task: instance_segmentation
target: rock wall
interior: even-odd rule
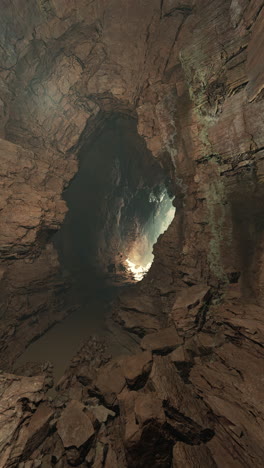
[[[155,246],[155,262],[143,283],[121,297],[115,307],[114,319],[127,330],[142,338],[141,347],[154,355],[151,373],[135,390],[118,370],[120,388],[104,388],[108,369],[92,391],[112,410],[113,402],[108,400],[109,392],[117,397],[125,440],[122,447],[100,441],[98,450],[103,452],[99,466],[135,466],[134,455],[138,466],[190,466],[263,466],[263,414],[260,372],[263,355],[263,207],[264,136],[263,127],[263,41],[264,3],[260,0],[155,0],[119,2],[75,0],[2,1],[1,27],[0,111],[1,115],[1,270],[1,352],[3,362],[11,361],[31,339],[50,325],[54,318],[42,311],[59,309],[52,292],[61,286],[57,276],[58,263],[50,242],[50,236],[62,223],[66,209],[60,195],[77,170],[76,155],[84,139],[91,134],[114,112],[138,115],[138,131],[174,181],[177,215],[169,229]],[[69,463],[83,463],[88,451],[87,441],[94,435],[89,418],[83,450],[73,451]],[[67,411],[79,415],[87,410],[74,402]],[[158,435],[161,446],[157,453],[150,442]],[[59,443],[68,439],[57,424]],[[91,454],[83,466],[97,466]],[[118,432],[117,427],[109,425],[110,438]],[[16,466],[10,458],[3,466]],[[24,325],[31,335],[25,338]],[[64,312],[56,314],[58,321]]]

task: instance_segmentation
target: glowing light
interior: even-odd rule
[[[165,232],[173,220],[175,213],[175,208],[172,203],[172,200],[168,193],[166,188],[157,195],[152,192],[149,196],[149,201],[153,206],[152,215],[148,217],[148,218],[143,225],[138,224],[138,231],[136,239],[127,253],[126,268],[132,273],[133,277],[136,281],[141,281],[148,271],[149,270],[154,258],[153,251],[153,246],[157,241],[158,237]]]
[[[128,266],[128,270],[132,273],[135,280],[140,282],[148,271],[151,265],[151,262],[145,265],[146,266],[138,265],[137,265],[130,260],[128,259],[127,258],[126,262]]]

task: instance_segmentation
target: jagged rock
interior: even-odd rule
[[[142,468],[146,466],[164,467],[169,465],[172,455],[172,442],[166,433],[165,427],[166,425],[166,417],[162,406],[162,402],[155,393],[139,394],[133,391],[129,392],[125,391],[119,396],[121,419],[124,425],[123,438],[127,456],[128,466]]]
[[[48,452],[49,457],[50,457],[48,462],[51,463],[51,459],[54,463],[58,463],[62,458],[65,450],[61,439],[58,434],[58,432],[55,432],[50,441],[51,447],[48,447],[46,451],[45,449],[46,454]],[[41,454],[40,453],[39,458],[41,458]]]
[[[150,315],[158,315],[158,308],[157,304],[153,298],[149,296],[142,294],[140,295],[133,290],[125,293],[119,298],[120,302],[120,307],[125,310],[131,310]]]
[[[141,394],[136,397],[135,404],[135,417],[137,422],[142,426],[148,422],[154,420],[159,424],[164,424],[166,420],[162,402],[153,392],[149,394]]]
[[[171,353],[168,355],[170,359],[171,362],[173,362],[177,369],[179,373],[179,374],[184,382],[189,384],[189,374],[193,364],[192,350],[191,352],[185,342],[184,346],[181,346],[177,348]]]
[[[61,408],[65,406],[69,400],[69,396],[66,394],[62,394],[64,393],[56,395],[56,396],[53,401],[54,407],[57,408]]]
[[[173,305],[171,315],[173,321],[178,330],[182,330],[186,331],[192,328],[201,326],[201,322],[206,312],[206,303],[210,296],[210,290],[208,286],[202,285],[198,285],[183,289],[182,291],[177,294],[177,298]]]
[[[169,354],[170,359],[172,362],[179,363],[186,362],[188,359],[188,357],[184,348],[184,346],[180,346],[177,348]]]
[[[152,355],[150,351],[144,352],[124,359],[122,365],[123,370],[126,381],[129,387],[133,388],[137,388],[143,386],[150,372],[152,364]]]
[[[0,186],[0,282],[1,306],[0,333],[1,368],[8,370],[29,343],[68,313],[62,302],[67,281],[59,275],[60,263],[50,238],[61,227],[66,211],[65,188],[78,170],[77,154],[83,150],[90,174],[93,160],[88,143],[99,135],[108,118],[117,112],[133,119],[149,150],[165,170],[177,210],[174,220],[154,246],[155,259],[148,274],[141,283],[122,295],[113,313],[119,324],[137,336],[152,341],[151,334],[175,326],[183,342],[155,344],[153,364],[145,385],[136,392],[127,390],[125,377],[119,369],[104,373],[96,394],[115,405],[120,401],[120,416],[108,422],[105,431],[110,433],[113,452],[108,448],[104,465],[167,468],[171,466],[174,446],[174,464],[194,466],[194,457],[199,465],[263,468],[263,391],[260,378],[263,359],[263,319],[264,291],[263,220],[264,172],[263,25],[264,11],[261,0],[201,0],[127,1],[125,9],[119,0],[114,2],[29,0],[24,2],[2,1],[0,36]],[[16,466],[31,467],[33,460],[22,460],[18,441],[43,398],[42,380],[36,376],[28,378],[1,376],[2,429],[0,439],[0,466],[4,468]],[[111,193],[107,193],[102,218],[105,229],[99,248],[101,262],[119,271],[120,251],[113,261],[101,253],[100,247],[105,242],[115,249],[119,243],[121,210],[130,201],[122,194],[114,204]],[[80,387],[76,386],[78,369],[92,360],[98,348],[87,346],[87,359],[79,355],[60,383],[59,391],[86,400],[96,390],[86,372],[80,371]],[[162,402],[167,426],[154,422],[138,425],[135,415],[135,402],[143,393]],[[135,172],[132,190],[138,197],[144,190],[144,174],[151,175],[151,165],[147,165],[140,175]],[[114,179],[113,188],[119,192],[122,185],[114,154],[112,168],[105,177]],[[79,463],[87,455],[73,449],[67,454],[71,463]],[[178,370],[187,354],[191,362],[188,379]],[[52,463],[40,446],[36,455],[45,464]],[[134,147],[132,156],[125,160],[130,173],[136,164]],[[69,464],[63,455],[55,468],[64,468]],[[56,418],[67,401],[58,402]],[[122,434],[125,440],[127,461],[123,455]],[[97,369],[104,361],[99,357],[94,359]],[[118,229],[113,236],[109,234],[114,222]],[[46,447],[52,450],[54,433]],[[174,350],[171,356],[156,356]],[[130,184],[124,184],[128,195]],[[14,13],[19,2],[19,14]]]
[[[107,405],[114,406],[117,396],[122,390],[126,386],[126,381],[123,372],[122,366],[122,362],[117,361],[113,361],[99,369],[97,377],[95,381],[95,387],[100,394],[102,395],[104,400]]]
[[[169,356],[155,356],[151,372],[145,388],[156,392],[159,399],[163,401],[165,413],[167,417],[167,423],[179,433],[183,439],[193,443],[210,440],[214,436],[213,427],[214,425],[210,418],[210,414],[208,409],[202,400],[198,399],[192,389],[182,381],[175,367],[171,362]]]
[[[209,428],[203,428],[202,425],[206,423],[210,424],[210,419],[205,405],[197,401],[196,414],[197,421],[191,420],[189,415],[194,413],[194,406],[190,410],[189,405],[193,405],[193,397],[191,393],[185,390],[186,396],[182,392],[185,386],[177,375],[177,371],[169,361],[169,358],[158,358],[157,363],[160,373],[156,375],[155,367],[151,372],[150,382],[146,384],[145,393],[125,390],[119,395],[120,413],[124,428],[123,436],[127,454],[129,466],[151,466],[170,466],[172,458],[172,447],[174,442],[180,438],[184,439],[186,443],[198,444],[212,439],[213,431]],[[165,359],[166,365],[161,365],[161,359]],[[173,397],[172,387],[178,396]],[[199,418],[203,412],[203,419]]]
[[[108,418],[112,418],[116,416],[116,413],[110,410],[102,405],[95,405],[97,406],[90,407],[90,411],[92,412],[96,419],[99,423],[106,423],[108,419]]]
[[[91,421],[89,417],[85,412],[85,406],[79,402],[72,400],[63,411],[61,417],[57,423],[57,427],[58,433],[62,441],[65,448],[74,447],[79,448],[83,445],[87,443],[93,436],[95,432]],[[74,453],[70,455],[75,457]]]
[[[211,408],[216,417],[221,419],[221,428],[215,427],[216,435],[213,440],[209,442],[208,446],[214,455],[214,459],[217,464],[226,463],[232,465],[238,457],[240,465],[246,459],[250,462],[248,457],[254,457],[257,467],[263,457],[263,450],[260,445],[255,445],[253,441],[259,439],[259,424],[263,425],[261,419],[257,419],[257,414],[263,414],[263,406],[261,398],[262,389],[258,374],[258,353],[264,354],[259,347],[251,343],[248,349],[246,345],[240,345],[238,354],[235,344],[227,343],[215,350],[214,362],[197,362],[190,372],[190,380],[195,386],[204,400]],[[231,448],[237,440],[241,446],[247,447],[242,459],[240,454],[234,453]],[[250,404],[250,413],[247,409]],[[226,440],[224,446],[222,440]]]
[[[174,445],[173,452],[173,468],[183,468],[181,467],[190,468],[198,468],[202,467],[215,468],[218,466],[214,461],[211,454],[206,445],[202,445],[194,446],[188,445],[182,442],[178,442]]]
[[[49,422],[50,422],[54,414],[54,410],[45,403],[41,403],[38,407],[36,411],[31,418],[28,425],[23,431],[21,435],[18,440],[21,448],[24,446],[22,453],[22,459],[27,459],[40,444],[44,441],[48,434],[50,430]]]
[[[139,427],[136,420],[134,408],[135,408],[135,401],[137,396],[137,392],[133,391],[128,391],[126,389],[120,393],[118,397],[118,402],[120,407],[120,411],[123,424],[124,425],[123,438],[125,446],[129,447],[138,442],[140,438],[140,432]]]
[[[140,295],[131,293],[131,291],[129,291],[120,297],[114,315],[115,320],[127,330],[141,337],[148,333],[150,333],[160,328],[160,320],[158,314],[158,307],[157,300],[142,294]]]
[[[115,318],[120,325],[126,330],[139,336],[139,337],[143,337],[145,334],[153,332],[159,329],[160,325],[160,322],[158,318],[154,316],[148,315],[143,314],[136,311],[131,311],[123,310],[115,314]]]
[[[118,397],[121,421],[123,425],[123,438],[126,450],[128,465],[132,467],[159,466],[169,467],[172,460],[172,446],[179,438],[189,444],[198,446],[202,443],[211,441],[214,434],[208,409],[204,403],[192,394],[192,390],[183,383],[169,357],[154,357],[154,363],[148,380],[142,392],[123,390]],[[200,458],[204,457],[214,466],[209,450],[202,448]],[[183,455],[188,463],[188,447]]]
[[[197,343],[198,348],[202,351],[205,350],[212,350],[217,347],[221,346],[225,341],[225,337],[223,333],[219,333],[213,334],[201,332],[197,334],[195,338]]]
[[[77,378],[82,385],[86,386],[90,384],[91,384],[95,377],[95,373],[94,370],[92,370],[90,366],[86,365],[83,365],[78,369]]]
[[[30,418],[36,410],[36,405],[40,403],[44,396],[45,380],[45,376],[33,377],[20,377],[10,374],[0,374],[0,381],[1,407],[0,424],[1,428],[0,433],[0,466],[15,466],[18,462],[32,453],[36,447],[38,447],[47,434],[48,430],[48,423],[52,416],[53,412],[46,405],[41,405],[30,421]]]
[[[63,398],[67,397],[72,399],[83,400],[86,398],[88,389],[93,386],[92,383],[95,379],[97,374],[96,372],[98,368],[110,360],[105,350],[105,343],[100,339],[94,337],[88,337],[81,345],[76,354],[72,359],[70,365],[66,370],[64,374],[56,385],[56,389],[59,391]]]
[[[142,349],[149,350],[155,353],[160,354],[165,354],[174,349],[178,346],[180,346],[183,342],[182,338],[179,336],[175,327],[171,325],[171,327],[158,331],[158,332],[147,335],[142,339],[141,344]]]
[[[204,300],[208,294],[209,290],[208,286],[202,285],[197,285],[199,286],[194,286],[188,287],[179,292],[173,306],[173,310],[177,309],[186,308],[194,308]]]

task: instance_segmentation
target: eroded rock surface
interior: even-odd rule
[[[45,378],[41,376],[37,377],[21,377],[10,374],[1,374],[0,378],[1,392],[1,409],[0,424],[1,428],[0,435],[0,460],[1,466],[18,466],[19,462],[27,459],[48,435],[49,429],[49,422],[52,417],[53,413],[51,409],[41,404],[44,394]]]
[[[31,377],[1,374],[1,466],[26,468],[79,466],[131,468],[164,467],[262,467],[264,456],[263,423],[263,325],[264,139],[263,1],[259,0],[155,0],[122,2],[59,0],[3,1],[1,16],[0,81],[0,185],[0,291],[1,295],[0,346],[2,367],[8,370],[27,344],[68,313],[62,304],[67,281],[59,275],[58,256],[51,242],[52,235],[62,224],[66,211],[62,192],[77,171],[77,155],[84,140],[99,134],[104,122],[114,113],[138,117],[138,131],[171,180],[177,209],[175,219],[154,247],[155,261],[143,282],[120,295],[113,308],[113,319],[139,341],[151,356],[138,352],[124,365],[127,356],[112,360],[98,344],[87,345],[74,359],[57,386],[59,395],[50,402],[44,397],[45,375]],[[64,447],[60,434],[60,420],[75,405],[89,427],[81,441],[75,436],[72,447]]]

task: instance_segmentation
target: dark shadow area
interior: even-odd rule
[[[62,228],[55,236],[54,242],[59,254],[62,268],[71,278],[85,289],[100,279],[100,283],[106,280],[116,284],[131,282],[131,274],[127,271],[126,260],[135,249],[135,245],[140,243],[139,249],[141,257],[144,258],[144,249],[151,249],[155,240],[150,223],[160,209],[160,202],[168,183],[163,170],[147,149],[144,140],[137,134],[137,123],[135,119],[116,115],[106,121],[104,127],[94,141],[84,142],[79,154],[79,171],[64,194],[69,210]],[[139,261],[136,257],[135,263]]]
[[[240,260],[241,282],[241,291],[245,300],[258,303],[256,298],[261,297],[264,285],[263,265],[264,259],[263,255],[264,233],[264,224],[263,191],[259,191],[252,194],[252,193],[245,197],[241,194],[240,201],[236,200],[232,205],[233,223],[233,227],[234,237],[236,240],[238,256]]]

